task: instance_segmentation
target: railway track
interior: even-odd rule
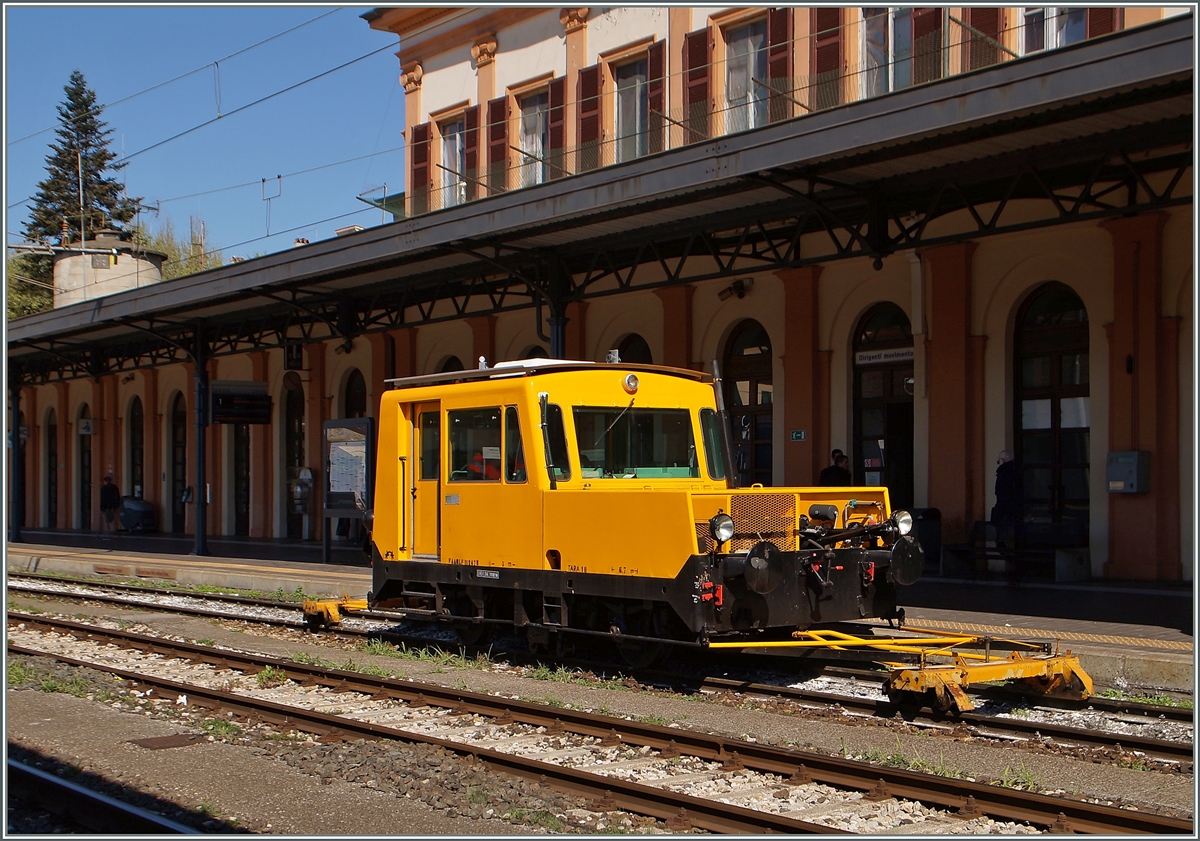
[[[46,772],[27,764],[8,758],[7,763],[7,786],[9,797],[20,799],[93,832],[122,836],[144,834],[200,834],[199,830]]]
[[[976,712],[949,716],[939,713],[900,708],[887,700],[744,680],[661,672],[639,675],[644,680],[679,691],[730,692],[752,699],[781,701],[809,708],[839,708],[846,714],[884,718],[900,715],[910,724],[942,730],[967,727],[973,736],[998,739],[1038,739],[1081,748],[1131,750],[1169,762],[1191,763],[1194,753],[1193,742],[1144,736],[1129,732],[1114,732],[1047,721],[995,716]],[[280,600],[227,595],[199,595],[163,588],[113,585],[89,585],[68,579],[55,580],[46,588],[43,576],[17,577],[17,591],[72,598],[200,616],[251,621],[278,627],[305,628],[299,605]],[[1131,716],[1143,726],[1153,726],[1159,719],[1191,723],[1191,710],[1092,697],[1083,706],[1112,717]],[[429,638],[397,634],[393,628],[402,617],[390,614],[376,614],[353,621],[359,625],[341,628],[336,633],[363,638],[387,632],[388,639],[411,645],[430,645]],[[979,697],[1011,701],[1029,701],[992,687],[978,692]],[[255,610],[253,615],[235,614],[210,606],[215,602]],[[870,681],[883,679],[881,673],[842,670],[847,674]],[[504,652],[511,659],[535,659],[518,652]],[[146,603],[147,595],[175,601]],[[97,586],[113,592],[96,592]]]
[[[154,689],[160,698],[186,697],[188,702],[330,737],[415,740],[471,756],[490,765],[608,805],[672,822],[675,828],[695,827],[717,832],[830,832],[833,828],[782,813],[800,789],[818,784],[873,800],[900,798],[947,810],[967,820],[977,816],[1087,833],[1191,833],[1192,821],[885,767],[674,728],[625,720],[444,687],[380,677],[180,642],[34,615],[10,614],[9,653],[52,657],[66,663],[103,670]],[[265,699],[92,661],[47,649],[68,637],[250,674],[274,669],[298,686],[324,687],[326,692],[358,694],[375,706],[355,717],[318,712],[305,706]],[[753,809],[675,790],[665,769],[682,756],[706,774],[734,771],[754,776],[749,786],[772,791],[773,810]],[[642,780],[665,774],[652,785],[623,778],[616,772],[598,774],[579,770],[579,750],[591,755],[606,750],[629,754]],[[22,644],[32,631],[57,633],[35,648]],[[549,751],[545,741],[557,739],[568,747]],[[547,753],[558,753],[560,762],[545,761]],[[20,634],[13,634],[14,621],[25,624]],[[522,749],[543,758],[521,755]]]

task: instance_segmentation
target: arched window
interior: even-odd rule
[[[1086,539],[1090,508],[1089,478],[1090,466],[1090,394],[1088,313],[1082,301],[1073,290],[1061,283],[1049,283],[1036,290],[1019,311],[1016,325],[1013,362],[1015,457],[1022,480],[1024,520],[1038,522],[1073,522],[1080,525],[1080,537]]]
[[[79,424],[77,424],[79,456],[78,480],[80,511],[80,528],[85,531],[90,530],[92,522],[91,511],[92,494],[91,431],[91,423],[87,424],[87,435],[84,430],[79,428],[83,421],[91,421],[91,413],[87,404],[83,404],[78,415]]]
[[[548,351],[541,345],[532,345],[521,354],[520,359],[531,359],[548,358]]]
[[[287,537],[292,538],[302,538],[303,515],[295,510],[292,500],[292,489],[295,482],[299,480],[301,470],[305,465],[305,400],[303,386],[299,376],[291,377],[285,376],[284,465],[283,477],[284,481],[284,492],[283,497],[287,513]]]
[[[48,528],[57,528],[58,516],[58,431],[57,417],[55,411],[52,407],[47,414],[46,425],[46,445],[45,449],[46,469],[46,502],[45,509],[47,513],[46,524]]]
[[[734,448],[734,467],[741,487],[757,483],[767,486],[772,485],[772,416],[773,404],[771,343],[768,334],[759,322],[748,319],[739,324],[727,343],[722,374],[725,381],[727,407],[730,415]]]
[[[367,391],[364,377],[356,367],[351,372],[346,382],[344,395],[343,418],[362,418],[366,416],[367,404]]]
[[[888,487],[890,500],[894,508],[910,508],[913,503],[913,391],[914,353],[910,322],[898,305],[884,301],[871,308],[860,321],[854,343],[854,410],[851,467],[856,484]]]
[[[171,531],[175,533],[184,533],[186,525],[186,511],[184,495],[187,487],[187,418],[186,403],[182,393],[177,393],[172,403],[170,427],[171,455]]]
[[[144,493],[143,485],[144,477],[144,416],[142,402],[139,397],[135,396],[130,405],[127,425],[129,440],[128,444],[129,462],[130,491],[136,498],[142,498]]]
[[[647,342],[640,334],[630,333],[618,344],[618,351],[621,362],[636,364],[653,364],[653,357]]]
[[[440,372],[451,372],[464,370],[464,366],[460,359],[456,356],[449,356],[442,364],[440,368]]]

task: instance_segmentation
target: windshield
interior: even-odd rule
[[[631,405],[626,407],[599,408],[579,407],[573,409],[582,478],[699,478],[699,472],[690,416],[687,410],[636,408]]]

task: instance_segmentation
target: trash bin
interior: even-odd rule
[[[941,570],[942,532],[940,509],[934,508],[915,508],[909,510],[914,519],[914,532],[924,551],[925,562],[924,569],[925,574],[938,574]]]

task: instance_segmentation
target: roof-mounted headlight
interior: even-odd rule
[[[711,518],[709,522],[710,533],[714,541],[718,543],[724,543],[731,539],[734,533],[734,521],[730,515],[723,513],[719,513]]]
[[[636,374],[630,373],[625,376],[622,381],[622,385],[625,391],[630,394],[634,394],[637,392],[639,385],[639,379]]]
[[[898,533],[902,536],[910,533],[913,526],[913,517],[908,511],[902,510],[898,510],[893,513],[892,520]]]

